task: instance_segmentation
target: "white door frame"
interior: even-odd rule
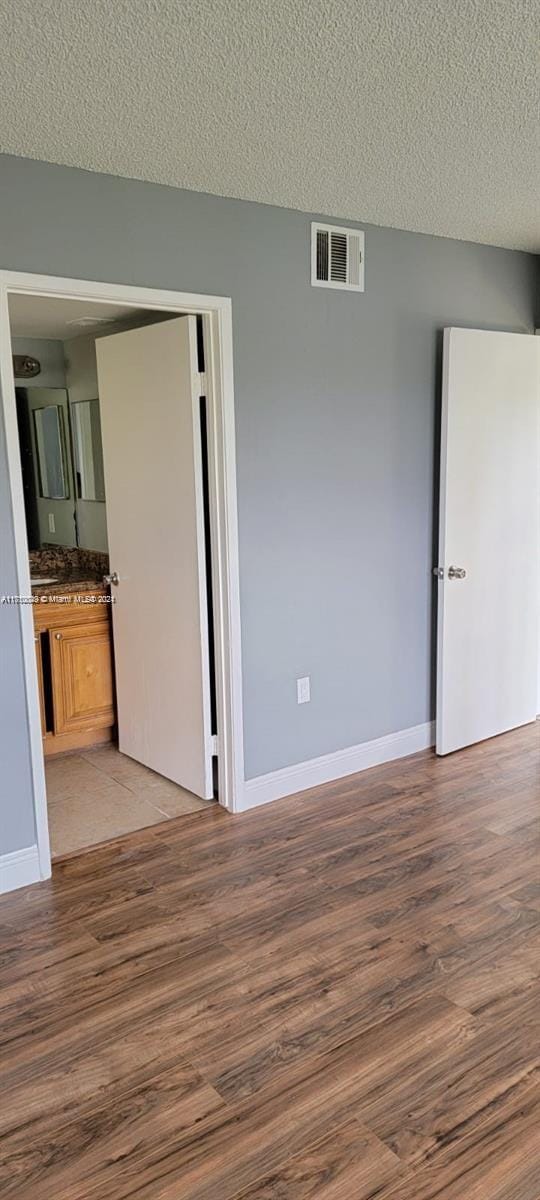
[[[0,270],[0,387],[6,437],[8,473],[14,528],[18,595],[31,595],[28,547],[19,446],[8,303],[10,293],[78,300],[95,301],[161,311],[203,315],[208,431],[209,479],[215,645],[215,671],[218,731],[220,803],[232,813],[240,809],[244,783],[241,652],[232,332],[232,306],[229,298]],[[51,868],[42,737],[35,652],[32,604],[20,605],[20,618],[37,842],[41,879],[50,877]]]

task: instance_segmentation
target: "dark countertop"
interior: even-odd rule
[[[53,569],[49,572],[41,571],[44,578],[55,578],[55,582],[46,584],[32,584],[32,595],[64,595],[81,592],[94,592],[102,594],[106,589],[101,576],[91,576],[87,570],[73,568],[68,571],[60,571],[56,573]]]

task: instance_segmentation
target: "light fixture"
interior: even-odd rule
[[[13,355],[13,366],[14,376],[18,378],[32,378],[38,375],[41,371],[41,366],[39,361],[31,356],[25,355]]]
[[[75,319],[71,319],[66,322],[66,325],[80,327],[92,327],[102,325],[113,324],[116,318],[112,317],[102,317],[84,316]]]

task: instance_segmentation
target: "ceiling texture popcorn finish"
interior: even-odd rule
[[[269,0],[89,0],[19,0],[16,5],[3,0],[0,9],[2,115],[0,149],[9,153],[191,189],[423,232],[529,250],[540,250],[539,9],[537,0]]]

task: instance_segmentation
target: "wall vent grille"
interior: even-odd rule
[[[358,230],[312,223],[311,232],[311,261],[312,265],[311,280],[312,286],[364,292],[364,233]]]

